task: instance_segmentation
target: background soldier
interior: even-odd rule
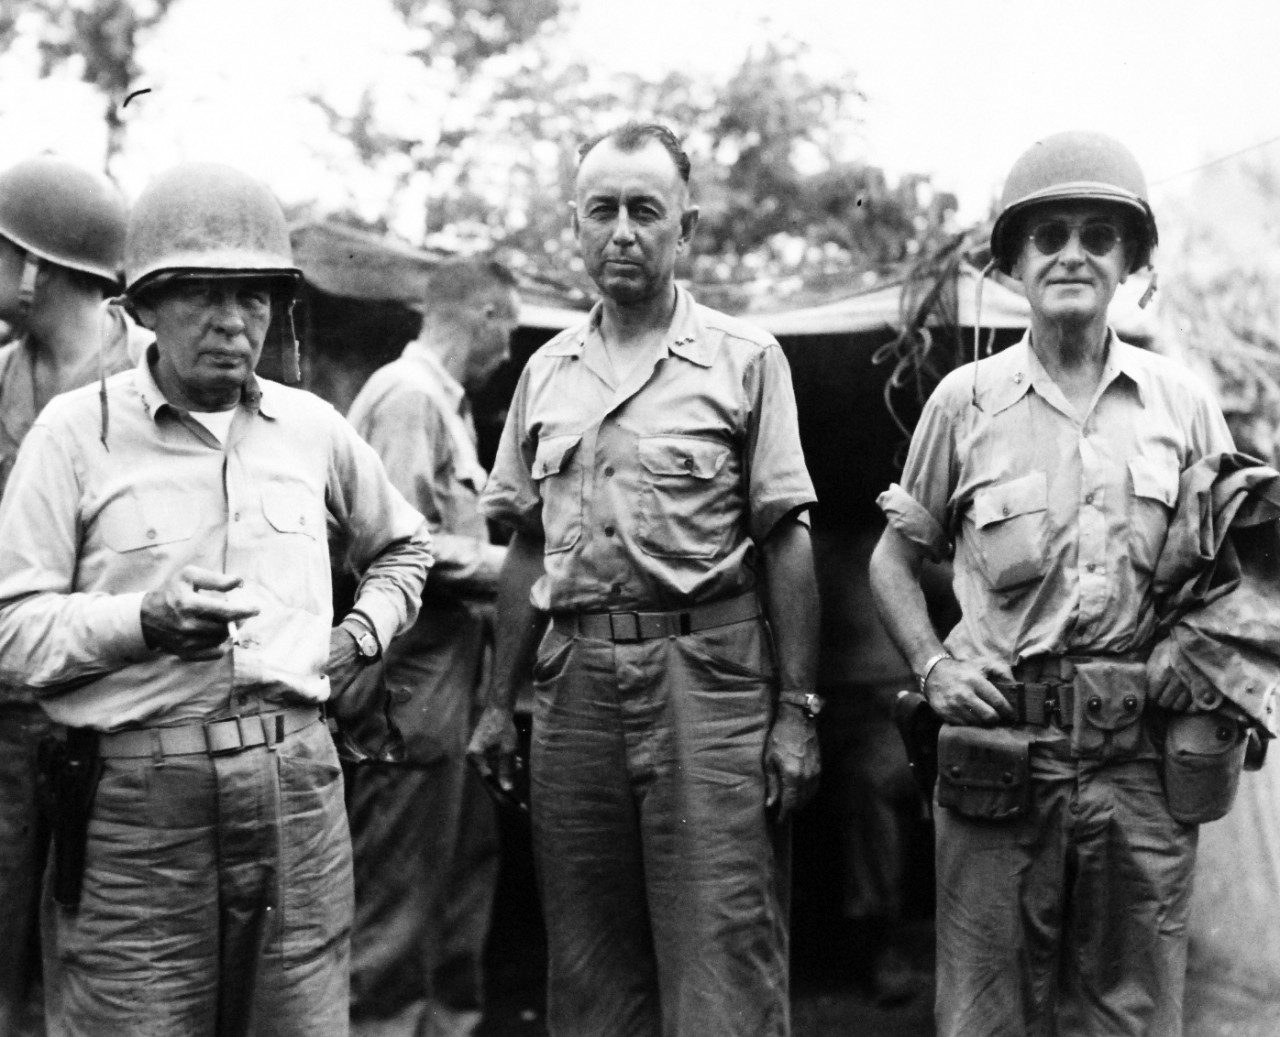
[[[18,331],[17,339],[0,349],[0,487],[3,491],[21,443],[45,404],[54,396],[130,366],[130,332],[139,351],[144,337],[126,318],[122,309],[104,304],[104,297],[116,293],[124,246],[126,213],[124,200],[111,182],[54,157],[26,160],[0,174],[0,318]],[[18,676],[14,684],[0,684],[0,900],[5,906],[0,915],[0,1033],[18,1035],[37,1028],[41,1009],[39,998],[38,890],[48,845],[47,827],[36,810],[36,746],[51,729],[46,717]]]
[[[537,654],[531,771],[533,831],[549,949],[548,1025],[554,1035],[780,1035],[789,1032],[787,922],[788,816],[817,778],[814,678],[818,607],[805,511],[815,498],[800,450],[789,368],[775,340],[751,326],[700,306],[674,282],[675,261],[689,246],[699,215],[688,198],[689,161],[675,137],[661,125],[631,125],[584,145],[576,178],[573,224],[586,269],[604,296],[585,322],[553,339],[533,356],[519,381],[482,508],[516,530],[501,580],[494,694],[469,747],[486,771],[509,787],[515,740],[511,711],[546,613],[552,620]]]
[[[157,340],[136,367],[107,380],[101,400],[96,386],[66,394],[48,406],[23,445],[0,510],[0,678],[30,683],[51,717],[69,728],[65,751],[51,770],[56,797],[54,874],[45,898],[46,999],[52,1033],[101,1037],[142,1033],[341,1034],[347,1030],[348,937],[352,906],[350,851],[336,753],[318,707],[414,616],[430,559],[421,518],[389,484],[375,454],[325,402],[253,375],[269,330],[292,345],[288,314],[297,279],[282,211],[266,189],[233,169],[201,165],[178,168],[152,182],[131,213],[125,260],[128,298]],[[345,535],[354,566],[365,573],[352,615],[331,629],[328,530]]]
[[[1179,1034],[1196,827],[1174,820],[1161,783],[1159,739],[1165,714],[1148,701],[1146,662],[1157,627],[1152,577],[1178,496],[1180,473],[1206,455],[1232,449],[1225,421],[1203,386],[1171,361],[1122,343],[1107,326],[1107,309],[1119,284],[1147,262],[1158,237],[1141,170],[1125,147],[1097,133],[1065,133],[1038,142],[1011,169],[991,242],[994,263],[1021,281],[1031,308],[1031,328],[1019,345],[948,375],[928,402],[915,432],[901,481],[879,498],[890,522],[872,558],[872,579],[881,615],[945,725],[940,739],[937,802],[937,1023],[940,1036],[1066,1032],[1173,1037]],[[942,647],[929,621],[917,579],[923,558],[952,555],[961,619]]]
[[[489,630],[490,612],[505,549],[492,544],[477,502],[487,476],[479,464],[467,394],[479,390],[506,359],[519,312],[514,278],[502,265],[478,259],[442,262],[428,277],[421,334],[398,359],[375,372],[352,404],[348,419],[380,455],[392,482],[428,519],[434,560],[417,623],[389,647],[385,661],[392,717],[405,739],[407,765],[367,763],[351,770],[348,802],[355,856],[356,916],[352,957],[352,1030],[409,1037],[472,1033],[482,1009],[482,963],[499,863],[494,807],[465,757]]]

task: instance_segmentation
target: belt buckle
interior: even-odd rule
[[[232,716],[206,722],[202,725],[204,733],[207,751],[211,756],[231,754],[240,751],[245,745],[241,716],[237,714]],[[234,723],[236,738],[234,744],[224,743],[213,729],[220,726],[224,731],[230,723]]]
[[[637,641],[641,640],[641,635],[639,613],[634,611],[629,612],[609,613],[610,638],[616,642]],[[629,621],[629,630],[620,633],[618,623],[620,619]]]
[[[1047,727],[1051,721],[1053,725],[1063,730],[1064,726],[1062,711],[1063,701],[1062,689],[1073,682],[1069,679],[1061,678],[1044,682],[1046,690],[1044,703],[1045,723]]]

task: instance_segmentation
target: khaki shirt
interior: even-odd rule
[[[425,516],[431,533],[434,561],[418,620],[388,648],[385,675],[392,696],[392,716],[405,739],[407,760],[424,764],[461,751],[470,728],[474,699],[481,671],[490,602],[495,592],[505,549],[489,543],[488,527],[477,503],[487,475],[477,459],[474,430],[463,389],[429,349],[416,342],[406,347],[400,358],[374,372],[352,404],[347,418],[380,455],[392,483]]]
[[[544,535],[546,572],[533,589],[532,602],[542,610],[583,612],[674,608],[726,598],[755,587],[756,550],[781,518],[816,501],[799,442],[795,401],[788,364],[777,342],[763,331],[695,303],[688,293],[678,288],[675,314],[661,350],[638,365],[621,384],[615,383],[599,330],[599,304],[585,323],[559,335],[533,355],[519,381],[481,508],[493,519]]]
[[[420,515],[391,487],[375,454],[332,407],[312,394],[256,379],[247,387],[224,446],[204,426],[164,400],[144,356],[137,367],[108,379],[109,433],[104,447],[97,385],[56,397],[43,411],[23,445],[0,509],[0,679],[34,686],[47,712],[58,722],[107,730],[138,724],[176,724],[236,709],[255,698],[270,702],[323,702],[330,694],[325,673],[332,620],[329,535],[343,539],[355,569],[364,572],[357,601],[384,645],[414,618],[429,562],[429,538]],[[190,564],[244,578],[244,587],[232,593],[262,610],[241,626],[239,648],[226,643],[220,658],[192,662],[146,648],[141,627],[141,599]]]
[[[38,393],[35,382],[33,349],[26,338],[0,348],[0,493],[2,493],[22,442],[47,400]],[[111,303],[103,303],[101,309],[103,325],[103,336],[101,357],[96,350],[87,356],[79,370],[72,373],[67,382],[69,388],[90,384],[104,373],[108,376],[132,367],[153,336],[132,323],[121,308]]]
[[[976,407],[972,364],[949,374],[928,401],[913,436],[902,478],[878,499],[896,530],[938,559],[954,557],[954,588],[964,615],[945,643],[957,658],[1011,665],[1039,653],[1119,653],[1148,647],[1156,626],[1151,579],[1178,500],[1180,474],[1207,454],[1232,449],[1230,432],[1206,388],[1189,372],[1164,357],[1132,347],[1108,332],[1108,353],[1099,389],[1086,414],[1078,416],[1031,349],[1029,337],[1002,353],[978,362]]]

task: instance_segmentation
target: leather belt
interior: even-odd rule
[[[295,706],[276,711],[230,717],[169,727],[150,727],[125,730],[99,735],[98,754],[104,758],[139,758],[202,754],[213,756],[235,753],[258,746],[272,748],[287,737],[321,721],[321,715],[318,706]]]
[[[758,598],[753,592],[736,597],[684,610],[659,612],[633,611],[606,613],[554,613],[552,619],[553,624],[560,633],[621,642],[632,642],[668,636],[679,636],[702,630],[754,619],[762,615]]]

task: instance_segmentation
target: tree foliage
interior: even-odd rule
[[[9,50],[20,32],[34,34],[41,59],[41,75],[47,75],[62,66],[77,66],[79,77],[102,94],[107,134],[105,165],[108,169],[125,144],[122,110],[131,87],[141,73],[136,58],[139,44],[163,19],[174,0],[1,0],[0,5],[0,55]]]

